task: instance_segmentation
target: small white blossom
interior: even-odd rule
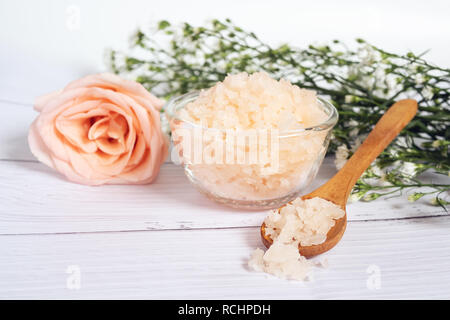
[[[339,147],[338,145],[335,155],[335,160],[334,162],[337,169],[339,170],[344,166],[347,161],[349,155],[349,151],[346,145],[340,145]]]
[[[370,45],[366,45],[358,50],[358,56],[361,60],[361,64],[364,65],[370,65],[375,62],[377,62],[381,60],[381,54],[377,51],[373,49]]]
[[[358,136],[359,130],[357,127],[358,126],[358,122],[352,119],[352,120],[349,121],[348,126],[350,127],[354,127],[351,131],[350,129],[349,136],[352,138],[354,138]]]
[[[381,175],[379,180],[378,181],[378,185],[381,186],[387,186],[391,185],[391,181],[390,183],[387,179],[387,176],[385,172],[384,171]]]
[[[433,140],[432,147],[437,148],[441,145],[441,144],[440,140],[435,140],[434,142]]]
[[[424,98],[429,100],[433,98],[433,94],[434,95],[431,87],[427,86],[423,88],[421,92]]]
[[[360,84],[365,88],[373,88],[373,87],[375,83],[375,78],[371,76],[366,76],[361,79]]]
[[[423,75],[420,73],[419,73],[414,76],[414,80],[417,85],[419,85],[423,83],[424,83],[425,79]]]
[[[348,67],[348,77],[358,77],[360,73],[360,69],[358,65],[354,64],[356,65],[352,65]]]
[[[357,150],[362,143],[364,139],[363,135],[358,137],[351,143],[351,151],[354,152]],[[350,137],[352,135],[351,131],[350,133]]]
[[[390,147],[389,152],[392,157],[397,157],[399,153],[399,150],[396,148],[391,148]]]
[[[408,147],[408,145],[406,141],[406,138],[401,136],[397,138],[396,142],[398,146],[406,148]]]
[[[359,129],[357,128],[352,129],[349,133],[349,136],[352,138],[356,137],[358,135],[359,131]]]
[[[373,73],[373,76],[376,78],[377,82],[382,82],[385,78],[386,73],[385,69],[380,66],[378,66]]]
[[[348,126],[353,127],[358,125],[359,124],[356,120],[352,119],[348,122]]]
[[[403,174],[407,176],[414,176],[416,173],[418,167],[415,163],[409,162],[404,162],[400,168],[399,167],[399,171]]]
[[[349,104],[353,102],[353,96],[351,95],[346,95],[345,98],[345,103]]]
[[[386,86],[390,93],[399,91],[402,87],[397,81],[398,80],[394,77],[387,77],[385,81],[386,81]]]
[[[351,203],[357,202],[361,199],[362,195],[363,194],[358,193],[354,193],[349,196],[348,201]]]
[[[410,71],[412,73],[416,73],[418,69],[419,65],[418,65],[415,63],[410,63],[407,68],[409,72]]]
[[[371,168],[373,173],[376,175],[381,177],[385,175],[385,172],[378,166],[377,165],[373,165]]]

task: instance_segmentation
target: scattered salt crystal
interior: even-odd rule
[[[329,263],[327,258],[323,258],[323,259],[315,261],[315,265],[322,268],[327,268],[329,267]]]

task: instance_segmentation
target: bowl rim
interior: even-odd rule
[[[191,122],[185,119],[180,118],[176,113],[182,107],[195,100],[204,89],[189,92],[185,94],[179,95],[168,100],[163,109],[168,121],[177,120],[185,123],[195,128],[206,130],[214,130],[225,131],[230,129],[224,129],[204,127],[196,123]],[[317,100],[324,109],[326,109],[329,116],[325,121],[316,125],[304,128],[291,130],[279,130],[279,137],[288,137],[293,136],[310,131],[323,131],[328,130],[334,127],[338,121],[339,115],[335,106],[325,98],[318,96]]]

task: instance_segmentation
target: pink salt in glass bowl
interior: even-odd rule
[[[292,130],[270,129],[256,132],[257,138],[252,137],[253,132],[241,132],[233,129],[227,130],[204,127],[180,118],[178,111],[197,99],[199,92],[192,92],[172,99],[166,104],[165,111],[171,128],[174,147],[183,166],[186,176],[197,189],[208,197],[220,203],[233,207],[251,209],[268,209],[277,208],[295,198],[307,188],[316,176],[328,148],[332,129],[338,121],[338,113],[334,106],[325,99],[318,98],[318,105],[328,117],[325,121],[314,126]],[[258,156],[256,162],[251,160],[256,148]],[[239,144],[239,136],[244,137],[245,145]],[[267,159],[259,161],[263,156],[259,156],[265,152]],[[239,159],[238,152],[245,156],[243,161]],[[250,146],[251,141],[257,145],[254,149]]]

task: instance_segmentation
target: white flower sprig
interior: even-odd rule
[[[210,87],[230,73],[264,71],[276,78],[284,78],[301,87],[314,90],[320,95],[328,97],[339,111],[340,120],[334,129],[329,151],[336,154],[336,167],[341,167],[389,106],[399,99],[412,98],[418,101],[419,111],[415,118],[402,132],[399,137],[382,153],[357,183],[352,194],[352,200],[370,201],[385,195],[400,193],[406,189],[420,188],[407,199],[414,202],[426,195],[434,195],[433,203],[446,207],[450,183],[425,183],[418,178],[426,170],[448,177],[450,170],[450,69],[437,66],[425,60],[422,56],[411,53],[397,54],[385,51],[360,39],[356,41],[357,47],[354,51],[338,40],[327,44],[311,45],[303,49],[284,44],[275,48],[262,41],[253,32],[247,32],[227,19],[223,21],[213,20],[203,26],[195,27],[187,23],[175,26],[166,21],[160,21],[154,31],[139,30],[134,37],[131,53],[110,51],[110,67],[116,73],[132,75],[149,90],[166,98],[193,90]]]

